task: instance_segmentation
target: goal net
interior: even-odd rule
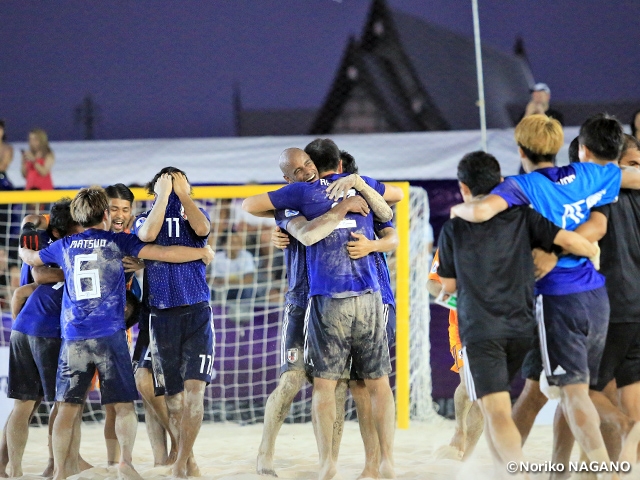
[[[243,197],[275,187],[261,186],[239,186],[235,187],[194,187],[194,199],[209,213],[211,220],[210,244],[217,252],[215,261],[207,268],[216,341],[213,380],[206,390],[204,410],[205,421],[259,422],[263,420],[266,400],[278,383],[281,353],[280,344],[284,301],[287,285],[283,253],[271,245],[271,235],[275,221],[251,216],[241,210]],[[426,287],[430,261],[428,197],[424,189],[411,187],[405,204],[396,208],[395,220],[398,224],[398,232],[407,254],[405,259],[400,250],[387,256],[393,289],[405,299],[398,298],[398,356],[392,348],[392,362],[396,367],[390,379],[396,395],[399,413],[405,411],[414,419],[425,420],[436,414],[432,405],[429,336],[429,299]],[[6,192],[0,198],[0,306],[2,310],[2,334],[0,338],[0,348],[8,350],[11,327],[10,300],[12,291],[19,285],[19,260],[17,254],[21,218],[30,213],[47,213],[51,202],[76,192],[53,191],[49,192]],[[311,420],[311,388],[309,384],[297,395],[287,418],[287,422],[306,422]],[[99,392],[90,392],[84,414],[85,420],[102,420]],[[139,213],[152,207],[142,189],[133,189],[137,200],[134,205],[134,212]],[[49,405],[43,404],[33,420],[43,425],[48,422]],[[350,397],[347,401],[347,418],[355,418],[355,409]],[[6,376],[8,366],[0,364],[0,376]],[[410,319],[401,328],[403,311]],[[140,402],[137,410],[142,420],[144,411]],[[402,344],[404,338],[409,348],[409,356]],[[1,388],[6,392],[6,377]],[[133,328],[134,340],[138,332]]]

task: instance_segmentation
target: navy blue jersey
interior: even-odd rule
[[[32,274],[32,267],[24,262],[21,267],[20,282],[20,287],[35,282]],[[50,236],[47,230],[37,230],[37,233],[40,239],[41,244],[45,247],[53,243],[56,240]]]
[[[39,285],[29,297],[22,309],[17,316],[12,326],[13,330],[32,336],[52,338],[60,338],[61,334],[60,320],[62,305],[64,288],[64,282],[60,282],[55,284],[49,284]]]
[[[370,292],[376,292],[380,290],[374,257],[370,255],[356,260],[350,259],[345,244],[351,240],[351,232],[363,234],[367,239],[374,239],[373,220],[373,212],[366,216],[349,212],[332,233],[322,240],[307,248],[307,267],[309,280],[310,296],[319,295],[336,298],[357,296]],[[327,185],[348,174],[332,174],[312,183],[303,182],[291,184],[269,194],[270,199],[277,211],[288,209],[298,211],[309,220],[315,219],[331,209],[336,203],[329,199],[326,192]],[[367,177],[361,177],[364,181],[382,195],[385,189],[384,185]],[[359,194],[353,189],[349,191],[348,196]]]
[[[612,163],[605,166],[589,163],[574,163],[568,166],[539,169],[531,173],[508,178],[491,192],[501,197],[511,206],[530,205],[546,218],[558,226],[568,230],[574,230],[581,224],[588,220],[591,208],[607,204],[615,201],[619,193],[621,181],[621,169]],[[535,284],[537,293],[551,295],[563,295],[590,290],[604,286],[604,277],[596,272],[591,262],[584,258],[569,255],[559,259],[557,267]]]
[[[383,304],[388,305],[395,305],[395,299],[391,284],[390,275],[386,258],[386,254],[382,252],[372,252],[373,257],[374,256]],[[394,228],[393,222],[391,221],[385,223],[375,222],[373,227],[377,233],[386,228]]]
[[[186,305],[190,305],[210,300],[210,291],[206,279],[206,266],[201,260],[177,264],[155,261],[146,261],[145,266],[149,283],[149,302],[152,307],[163,309]],[[154,243],[165,246],[178,245],[190,247],[201,248],[206,246],[208,236],[198,236],[191,227],[184,213],[184,209],[177,195],[172,192],[169,198],[163,225]],[[137,217],[132,231],[136,236],[151,211],[147,211]],[[208,213],[201,209],[205,216],[209,219]]]
[[[59,240],[39,252],[41,260],[45,263],[56,263],[64,270],[65,282],[61,321],[63,338],[69,340],[79,340],[105,337],[125,328],[125,279],[122,258],[126,256],[137,256],[139,252],[146,244],[142,242],[134,235],[124,235],[107,231],[90,228],[82,232]]]
[[[309,293],[309,286],[306,261],[306,247],[296,239],[290,235],[290,244],[284,251],[285,264],[288,278],[288,290],[286,296],[286,302],[300,307],[306,309]],[[286,231],[288,223],[295,218],[301,216],[298,211],[286,210],[277,210],[275,214],[276,224],[282,229]]]

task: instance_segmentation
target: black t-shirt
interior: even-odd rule
[[[470,223],[458,218],[447,221],[441,232],[439,242],[439,276],[446,278],[457,278],[457,308],[460,336],[464,345],[478,341],[533,336],[536,325],[533,310],[534,272],[532,256],[532,249],[538,247],[548,251],[553,250],[553,242],[560,229],[528,206],[510,208],[484,223]]]
[[[607,233],[599,242],[601,250],[600,265],[600,271],[606,278],[606,284],[611,308],[610,323],[640,322],[640,191],[630,190],[620,190],[618,201],[614,203],[592,209],[606,216],[608,220]]]

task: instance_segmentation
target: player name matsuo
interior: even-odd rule
[[[542,473],[563,472],[566,470],[569,472],[583,472],[600,473],[604,472],[619,473],[619,472],[626,473],[631,471],[632,464],[626,461],[620,462],[599,462],[595,461],[589,462],[569,462],[567,469],[565,465],[561,463],[556,463],[549,461],[543,462],[509,462],[507,465],[507,471],[510,473]]]
[[[104,247],[106,246],[107,240],[105,239],[82,239],[78,240],[73,240],[71,243],[69,248],[85,248],[90,249]]]

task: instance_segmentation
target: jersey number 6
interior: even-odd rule
[[[73,276],[76,299],[79,300],[96,298],[100,298],[100,287],[99,270],[95,269],[81,270],[82,263],[85,262],[97,261],[97,254],[84,254],[75,256],[74,263],[74,272]],[[83,288],[88,286],[91,288],[87,290],[83,290]]]

